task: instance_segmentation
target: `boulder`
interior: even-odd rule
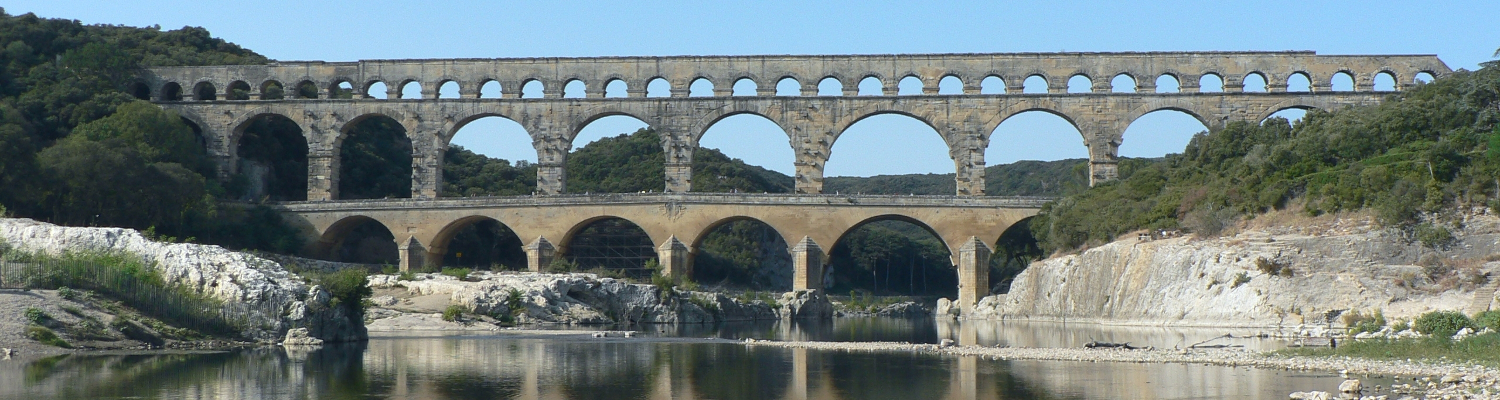
[[[959,306],[958,308],[956,303],[946,298],[939,298],[933,311],[934,316],[951,318],[960,316],[961,310]]]
[[[813,289],[811,290],[801,290],[784,293],[781,299],[781,317],[788,319],[827,319],[832,317],[834,313],[834,306],[820,290]]]
[[[1361,393],[1363,389],[1361,381],[1356,379],[1349,379],[1344,381],[1340,384],[1338,389],[1340,393],[1357,395]]]
[[[282,343],[283,346],[321,346],[324,342],[324,340],[309,336],[309,331],[305,328],[295,328],[288,331]]]
[[[1300,400],[1330,400],[1332,397],[1330,393],[1321,391],[1311,391],[1309,392],[1294,392],[1289,395],[1289,399]]]
[[[898,318],[914,318],[931,317],[931,312],[915,302],[906,301],[890,305],[873,312],[875,316]]]

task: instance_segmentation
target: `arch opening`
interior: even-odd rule
[[[956,296],[958,283],[957,270],[951,263],[951,256],[946,245],[929,227],[919,221],[901,215],[884,215],[866,220],[846,231],[835,243],[829,252],[829,263],[825,271],[824,282],[830,293],[848,293],[863,292],[878,295],[938,296]]]
[[[836,77],[826,77],[818,82],[818,96],[843,96],[843,84]]]
[[[251,88],[246,82],[237,80],[231,83],[228,87],[228,91],[226,94],[226,100],[242,101],[250,99],[249,93]]]
[[[503,94],[502,87],[499,81],[493,80],[489,80],[482,83],[480,88],[479,95],[482,98],[501,98]]]
[[[732,87],[732,96],[757,96],[758,86],[756,82],[749,78],[741,78],[736,80]]]
[[[1005,230],[997,240],[990,261],[990,294],[1003,294],[1008,293],[1016,275],[1023,271],[1031,262],[1045,258],[1046,254],[1039,246],[1037,240],[1032,233],[1030,223],[1034,217],[1028,217],[1016,222]]]
[[[238,128],[236,173],[225,187],[229,193],[240,201],[302,201],[307,199],[308,167],[308,145],[301,127],[283,115],[266,114],[251,119]]]
[[[1299,106],[1295,106],[1293,107],[1283,108],[1271,114],[1259,122],[1264,124],[1265,122],[1274,118],[1281,118],[1287,120],[1292,126],[1300,123],[1308,111],[1312,109],[1311,107]]]
[[[647,97],[670,97],[671,87],[670,83],[666,79],[660,78],[654,78],[647,83]]]
[[[196,84],[193,90],[195,100],[202,101],[216,101],[216,88],[211,82],[201,82]]]
[[[986,174],[986,193],[1017,195],[1061,195],[1065,189],[1087,188],[1087,170],[1088,148],[1084,145],[1081,132],[1068,120],[1049,110],[1030,110],[1013,115],[1005,119],[991,132],[985,158],[990,166]],[[997,170],[1011,164],[1020,165],[1049,165],[1055,163],[1076,164],[1067,175],[1022,182],[1012,176]]]
[[[385,83],[380,81],[372,81],[366,85],[365,97],[373,99],[388,99],[389,89]]]
[[[1251,72],[1244,77],[1242,81],[1242,91],[1245,92],[1262,93],[1267,92],[1267,80],[1263,74],[1259,72]]]
[[[1111,92],[1118,93],[1133,93],[1137,92],[1137,85],[1136,81],[1131,75],[1121,73],[1115,76],[1111,81]]]
[[[636,224],[623,218],[613,217],[603,217],[576,227],[564,246],[563,255],[573,266],[577,270],[601,270],[635,278],[650,276],[651,272],[646,265],[658,258],[652,240],[646,232]]]
[[[1373,91],[1395,91],[1397,81],[1393,73],[1386,71],[1381,71],[1376,74],[1373,79]]]
[[[1286,92],[1311,92],[1311,81],[1308,75],[1303,72],[1295,72],[1289,76],[1286,82]]]
[[[631,193],[662,190],[665,185],[665,157],[659,135],[640,119],[622,114],[603,116],[589,122],[581,128],[571,142],[573,150],[566,159],[566,191],[570,193]]]
[[[319,90],[316,83],[309,80],[305,80],[298,83],[296,87],[296,94],[297,98],[310,99],[315,99],[319,98]]]
[[[1028,94],[1042,94],[1049,93],[1049,85],[1045,76],[1039,75],[1028,76],[1023,82],[1023,93]]]
[[[710,97],[714,96],[714,85],[709,79],[699,77],[692,81],[689,86],[689,97]]]
[[[1118,155],[1122,157],[1143,158],[1157,158],[1176,153],[1181,153],[1196,134],[1209,131],[1208,127],[1198,118],[1187,112],[1175,109],[1159,109],[1146,114],[1130,122],[1122,135],[1122,141],[1118,149]]]
[[[915,76],[907,76],[898,81],[897,90],[897,95],[918,95],[922,94],[923,84],[919,78]]]
[[[776,96],[801,96],[801,83],[797,79],[790,77],[785,77],[778,81],[776,88]]]
[[[781,193],[792,192],[795,156],[786,132],[777,124],[763,116],[749,113],[730,115],[716,121],[705,130],[699,140],[699,149],[695,152],[693,162],[693,192],[762,192]],[[741,160],[748,168],[743,168],[730,160]]]
[[[477,216],[458,220],[446,227],[431,247],[443,249],[440,265],[444,267],[460,267],[473,269],[498,271],[507,270],[524,270],[527,266],[527,260],[521,239],[507,226],[492,218]]]
[[[583,98],[587,97],[587,85],[582,80],[576,79],[568,80],[564,85],[563,98]]]
[[[879,96],[883,95],[883,84],[880,78],[873,76],[867,76],[860,81],[858,85],[858,95],[863,96]]]
[[[1000,77],[991,75],[984,78],[981,82],[981,94],[1006,94],[1006,82]]]
[[[1432,82],[1435,78],[1435,75],[1432,73],[1427,71],[1423,71],[1414,75],[1412,84],[1424,84]]]
[[[521,97],[531,99],[543,98],[545,89],[544,85],[541,81],[532,79],[534,80],[529,80],[522,84],[521,93]]]
[[[943,95],[958,95],[963,94],[963,85],[962,80],[958,77],[953,75],[949,75],[942,78],[939,82],[939,90],[938,94]]]
[[[330,87],[329,94],[329,98],[334,99],[352,99],[354,94],[354,89],[352,83],[346,80],[340,80]]]
[[[455,132],[444,154],[442,197],[508,196],[532,194],[536,192],[537,154],[531,143],[531,137],[519,123],[501,116],[486,116],[463,123]]]
[[[162,98],[166,101],[182,101],[183,99],[181,86],[175,82],[167,82],[162,89]]]
[[[339,199],[352,199],[412,198],[412,144],[403,126],[391,117],[383,115],[369,115],[351,123],[344,134],[340,148]]]
[[[919,173],[949,173],[954,171],[954,165],[945,140],[930,124],[908,115],[887,112],[869,115],[847,127],[834,139],[825,168],[824,192],[855,190],[860,193],[881,188],[859,188],[846,186],[849,180],[830,179],[826,177],[893,175]],[[948,180],[945,192],[938,194],[950,194],[955,192],[954,183]],[[892,154],[903,154],[901,163],[890,162]]]
[[[609,98],[623,98],[628,97],[628,85],[624,80],[618,79],[612,79],[606,83],[604,97]]]
[[[150,91],[150,87],[143,82],[135,82],[131,84],[130,91],[133,97],[139,100],[150,100],[151,93]]]
[[[438,98],[443,99],[456,99],[461,97],[461,88],[459,83],[455,81],[449,80],[443,82],[439,85]]]
[[[400,87],[400,91],[398,94],[398,99],[422,99],[422,85],[419,81],[412,80],[402,84]]]
[[[278,100],[283,99],[285,95],[282,83],[274,80],[269,80],[262,83],[261,88],[261,100]]]
[[[394,265],[399,263],[399,252],[393,234],[385,225],[371,218],[363,216],[354,216],[343,219],[331,226],[320,241],[323,243],[325,257],[330,261],[365,264],[375,264]]]
[[[1355,91],[1353,75],[1345,71],[1341,71],[1334,74],[1330,81],[1331,89],[1334,91]]]
[[[1069,93],[1088,93],[1092,92],[1092,79],[1086,75],[1080,74],[1069,77],[1067,91]]]
[[[1169,74],[1165,74],[1158,76],[1155,82],[1156,88],[1156,93],[1180,93],[1181,89],[1179,80],[1176,76]]]
[[[1200,88],[1199,92],[1212,93],[1217,93],[1224,92],[1224,82],[1222,77],[1217,74],[1211,73],[1201,75],[1199,84]]]
[[[714,286],[773,291],[777,293],[791,291],[793,274],[792,260],[788,244],[774,228],[764,222],[750,218],[735,218],[712,227],[693,244],[693,281]]]

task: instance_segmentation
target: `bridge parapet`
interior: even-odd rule
[[[1012,208],[1035,209],[1057,198],[1053,197],[1023,196],[861,195],[813,194],[688,193],[608,193],[604,194],[575,194],[536,196],[506,196],[422,199],[379,199],[290,202],[274,203],[275,208],[296,212],[350,210],[452,209],[525,206],[530,207],[557,207],[609,205],[673,204],[728,205],[876,207],[989,208]]]

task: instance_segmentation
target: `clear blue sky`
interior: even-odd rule
[[[1500,2],[1489,0],[1421,2],[1397,1],[1118,2],[1114,1],[959,2],[867,1],[842,2],[772,1],[745,2],[461,1],[390,2],[386,1],[105,1],[13,0],[3,6],[9,15],[28,13],[97,23],[174,28],[191,25],[275,59],[345,61],[364,59],[573,56],[928,53],[957,52],[1268,50],[1313,50],[1323,54],[1438,54],[1450,67],[1474,69],[1500,48]],[[887,116],[862,121],[835,144],[826,176],[863,176],[900,173],[950,173],[954,167],[941,140],[921,123],[901,117]],[[1050,160],[1086,155],[1077,132],[1060,119],[1042,114],[1024,114],[1000,126],[985,157],[991,165],[1022,159]],[[792,155],[784,135],[767,121],[748,116],[724,121],[709,132],[701,144],[760,165],[790,174]],[[1156,156],[1180,151],[1191,135],[1204,128],[1186,115],[1166,112],[1148,115],[1126,131],[1121,156]],[[462,130],[454,142],[501,159],[536,159],[527,137],[511,122],[489,118]],[[618,116],[587,126],[574,146],[644,126],[638,121]]]

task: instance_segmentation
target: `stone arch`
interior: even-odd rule
[[[562,89],[562,98],[585,98],[589,97],[589,90],[587,82],[578,78],[569,78],[564,81]]]
[[[234,80],[226,87],[225,100],[241,101],[242,100],[250,100],[249,91],[250,93],[250,87],[248,83],[242,80]]]
[[[1094,78],[1083,72],[1078,72],[1069,76],[1067,83],[1067,93],[1093,93]],[[1081,80],[1077,79],[1079,78],[1084,78]]]
[[[522,80],[518,90],[517,97],[530,99],[546,97],[547,85],[543,80],[535,78],[526,78]]]
[[[576,223],[568,229],[562,240],[555,244],[559,255],[572,260],[576,260],[578,248],[578,237],[588,228],[598,223],[610,220],[619,220],[630,224],[640,231],[647,241],[631,247],[643,247],[638,249],[644,253],[649,251],[649,256],[640,257],[644,259],[656,258],[655,248],[658,243],[666,242],[667,237],[653,237],[651,232],[639,223],[623,216],[607,214],[588,218]],[[590,267],[584,264],[585,268]]]
[[[939,78],[938,83],[938,94],[943,95],[959,95],[964,94],[964,88],[965,84],[963,78],[955,73],[948,73]]]
[[[907,74],[897,81],[897,95],[902,96],[919,95],[923,94],[923,87],[925,86],[918,74]]]
[[[470,215],[450,222],[438,230],[431,240],[427,245],[427,255],[431,264],[447,266],[447,256],[454,254],[453,241],[458,234],[468,227],[487,222],[494,222],[507,230],[515,240],[510,244],[514,244],[513,252],[520,256],[517,265],[505,264],[514,268],[525,268],[527,259],[523,249],[524,243],[511,227],[503,222],[491,217],[482,215]],[[458,266],[462,267],[462,261],[460,257]]]
[[[1205,126],[1210,126],[1210,120],[1205,116],[1206,114],[1190,108],[1172,105],[1156,106],[1146,107],[1133,110],[1123,118],[1128,121],[1127,125],[1146,115],[1160,111],[1171,111],[1180,112],[1192,117]]]
[[[1268,74],[1258,71],[1250,71],[1240,78],[1240,91],[1248,93],[1264,93],[1270,91],[1271,83],[1272,81]],[[1260,84],[1258,88],[1253,86],[1254,85],[1251,80],[1252,77],[1259,78]]]
[[[1111,87],[1111,92],[1118,93],[1138,93],[1139,85],[1137,78],[1128,72],[1123,72],[1115,75],[1110,81]],[[1123,77],[1126,82],[1122,82]]]
[[[1411,84],[1423,84],[1428,83],[1440,76],[1439,74],[1430,70],[1420,70],[1415,73],[1412,76]]]
[[[1173,72],[1167,72],[1158,75],[1153,83],[1155,88],[1154,93],[1180,93],[1182,81],[1179,75]],[[1170,81],[1164,81],[1164,79],[1168,80]]]
[[[1217,71],[1206,71],[1199,75],[1199,80],[1198,84],[1200,92],[1209,93],[1221,93],[1226,91],[1226,87],[1228,83],[1224,78],[1223,74]],[[1210,79],[1214,80],[1211,83]]]
[[[775,96],[802,97],[802,81],[795,76],[787,75],[778,79],[775,84],[776,92]],[[786,84],[790,81],[790,85]]]
[[[626,80],[616,77],[614,78],[608,78],[603,85],[601,90],[600,97],[611,98],[622,98],[629,97],[629,84]]]
[[[408,77],[400,80],[396,91],[397,99],[422,99],[422,82],[415,78]],[[410,89],[415,89],[418,93],[410,93]],[[415,83],[417,85],[411,85]]]
[[[1401,89],[1400,81],[1396,73],[1388,69],[1382,69],[1374,74],[1372,78],[1372,90],[1381,92],[1396,91]]]
[[[343,150],[344,146],[349,145],[348,140],[351,133],[367,121],[374,119],[387,119],[402,131],[396,134],[396,146],[405,145],[397,148],[377,147],[375,149],[392,150],[404,149],[407,151],[392,153],[398,158],[405,158],[406,162],[404,168],[395,163],[397,169],[404,169],[403,173],[399,174],[403,179],[395,179],[397,187],[387,187],[394,198],[417,198],[416,188],[411,186],[414,182],[411,176],[416,167],[411,149],[418,145],[418,138],[413,137],[414,127],[403,124],[404,114],[389,114],[382,110],[363,113],[351,119],[339,127],[337,136],[326,142],[331,146],[332,154],[338,161],[339,169],[337,173],[339,199],[361,198],[353,195],[356,183],[346,172],[356,164],[348,162],[349,156]],[[372,189],[368,187],[357,186],[363,189]],[[406,185],[405,189],[401,189],[399,185]]]
[[[388,99],[388,85],[381,79],[377,77],[366,81],[358,90],[360,95],[365,98],[369,98]],[[370,93],[378,83],[384,90],[382,90],[378,93]]]
[[[782,239],[788,243],[794,243],[786,240],[788,239],[787,231],[766,220],[747,215],[732,215],[712,222],[694,231],[692,236],[684,244],[688,245],[690,250],[696,253],[709,233],[721,226],[730,223],[738,221],[753,221],[761,223],[771,227]]]
[[[938,133],[945,144],[951,144],[948,137],[942,137],[942,131],[930,120],[925,116],[916,114],[903,110],[878,110],[880,111],[869,112],[847,121],[838,123],[835,132],[830,138],[828,145],[830,149],[835,146],[839,138],[851,127],[863,120],[880,115],[898,115],[911,118],[921,122],[934,131]]]
[[[742,77],[737,79],[733,82],[731,96],[758,96],[759,84],[753,79],[749,77]]]
[[[161,93],[161,99],[164,101],[183,101],[182,89],[179,83],[175,82],[167,82],[162,86]]]
[[[1357,82],[1355,73],[1349,70],[1339,70],[1330,77],[1329,86],[1333,92],[1352,92],[1357,90]]]
[[[1313,91],[1313,86],[1311,76],[1308,72],[1298,70],[1291,73],[1287,77],[1283,82],[1286,86],[1286,92],[1300,93]]]
[[[689,97],[715,97],[716,86],[711,78],[704,76],[699,76],[690,80],[687,85]]]
[[[1117,139],[1116,154],[1126,157],[1158,157],[1174,153],[1181,153],[1196,133],[1210,131],[1211,125],[1199,114],[1187,108],[1171,106],[1155,107],[1137,116],[1132,112]]]
[[[476,98],[503,98],[504,90],[503,84],[498,80],[488,77],[477,80],[478,88],[475,92]],[[493,93],[488,92],[486,91],[493,87]]]
[[[989,74],[980,80],[980,94],[1007,94],[1007,83],[1003,77],[997,74]]]
[[[133,97],[139,100],[151,100],[151,89],[145,82],[138,81],[131,83],[129,91]]]
[[[646,124],[648,128],[654,129],[657,127],[648,122],[649,120],[629,111],[623,110],[616,108],[593,109],[593,114],[586,118],[581,120],[571,127],[565,138],[569,143],[575,141],[584,128],[601,119],[614,116],[622,116],[634,119]],[[664,136],[667,132],[661,132]]]
[[[792,280],[794,273],[790,251],[792,244],[786,240],[787,235],[783,230],[764,220],[746,215],[734,215],[714,221],[694,231],[692,236],[684,243],[689,251],[689,264],[693,271],[690,275],[697,282],[712,283],[713,276],[703,280],[704,275],[715,273],[710,269],[714,264],[711,252],[712,248],[706,241],[722,228],[735,228],[732,224],[751,223],[756,225],[753,231],[740,233],[766,233],[772,236],[768,242],[762,242],[771,246],[761,248],[752,271],[746,276],[741,276],[745,283],[753,288],[760,285],[760,289],[783,291],[792,289]],[[732,280],[736,275],[732,269],[716,271],[723,274],[720,278],[726,281]],[[771,270],[776,266],[783,267]]]
[[[229,133],[229,142],[234,162],[230,170],[242,175],[247,183],[254,184],[246,187],[239,200],[257,202],[267,199],[274,201],[302,201],[308,198],[310,140],[308,129],[291,117],[267,110],[261,110],[238,119]],[[256,127],[254,135],[246,136],[251,127]],[[278,128],[293,128],[297,130],[291,133]]]
[[[928,237],[936,240],[937,244],[948,256],[944,260],[942,256],[917,264],[913,258],[913,264],[903,266],[909,270],[908,274],[915,274],[917,270],[911,268],[921,268],[923,273],[929,273],[934,264],[954,266],[954,256],[958,253],[957,245],[962,245],[961,241],[956,242],[945,236],[931,225],[913,216],[897,213],[887,213],[870,216],[844,228],[826,248],[827,254],[827,264],[833,271],[824,270],[824,274],[835,276],[832,287],[839,288],[841,279],[852,279],[857,282],[868,276],[863,272],[856,274],[848,270],[841,270],[840,265],[847,267],[859,261],[841,257],[841,254],[849,251],[850,241],[854,233],[870,225],[882,222],[893,221],[914,226]],[[886,263],[885,272],[877,265],[871,265],[874,275],[870,287],[864,288],[874,291],[881,290],[879,281],[884,280],[888,282],[892,277],[890,267],[895,266],[898,272],[902,266],[899,262],[895,264]],[[930,287],[925,289],[937,288],[944,293],[956,293],[958,279],[956,267],[951,277],[943,276],[937,286]],[[885,290],[895,290],[887,282]],[[825,280],[824,285],[831,284]],[[892,257],[897,254],[887,254]]]
[[[395,232],[390,229],[391,225],[372,217],[356,214],[339,219],[321,232],[319,239],[315,247],[315,257],[332,261],[345,261],[339,253],[341,249],[346,246],[346,242],[355,231],[365,225],[373,223],[383,229],[394,238]],[[389,250],[396,250],[396,242],[391,240]],[[397,254],[388,254],[392,257]]]
[[[1277,105],[1267,108],[1268,111],[1259,114],[1253,122],[1259,124],[1279,112],[1291,109],[1297,109],[1306,111],[1323,109],[1323,107],[1317,105],[1304,103],[1299,101],[1298,102],[1277,104]]]
[[[462,98],[463,96],[464,85],[459,81],[455,79],[445,77],[435,82],[434,90],[435,98]],[[447,97],[445,90],[449,84],[453,84],[453,97]]]
[[[1022,92],[1028,94],[1043,94],[1050,93],[1052,84],[1049,78],[1044,73],[1038,72],[1026,74],[1022,81]],[[1039,81],[1041,86],[1040,88],[1035,87],[1037,81]],[[1033,80],[1032,78],[1037,78],[1037,80]]]
[[[817,96],[843,96],[845,87],[847,86],[843,79],[835,75],[828,75],[818,80],[817,87],[818,87]],[[836,88],[830,88],[829,93],[825,95],[824,85],[830,83],[837,86]]]
[[[285,86],[280,81],[274,80],[267,80],[261,83],[260,88],[261,100],[277,100],[285,98]]]
[[[215,101],[217,95],[216,88],[213,82],[205,80],[195,83],[192,94],[194,95],[194,100],[199,101]]]
[[[724,110],[720,113],[699,120],[699,122],[694,124],[690,132],[693,143],[699,143],[704,136],[714,125],[727,118],[739,115],[752,115],[760,117],[770,121],[780,128],[783,133],[787,135],[789,141],[791,137],[790,131],[782,122],[762,112],[758,109],[737,107],[732,109]]]
[[[311,99],[318,98],[320,90],[315,82],[309,78],[305,78],[298,82],[291,90],[289,98]]]
[[[1034,105],[1027,103],[1019,103],[1019,107],[1014,107],[1010,110],[1003,111],[992,123],[986,124],[983,128],[982,136],[984,140],[988,142],[993,131],[1009,119],[1018,115],[1029,112],[1038,111],[1057,116],[1064,120],[1081,133],[1078,122],[1073,118],[1064,112],[1044,106]]]
[[[857,95],[862,96],[883,96],[884,92],[885,84],[882,78],[878,75],[870,74],[860,79],[857,84],[858,90]]]
[[[654,77],[647,79],[644,87],[645,91],[646,97],[659,98],[672,97],[672,83],[664,77],[658,76],[654,76]],[[654,86],[658,89],[653,89]]]
[[[344,98],[345,91],[349,91],[350,98],[357,97],[355,95],[358,89],[355,87],[354,80],[351,78],[340,76],[332,79],[324,90],[325,98],[334,99]],[[346,84],[349,88],[343,88]]]

